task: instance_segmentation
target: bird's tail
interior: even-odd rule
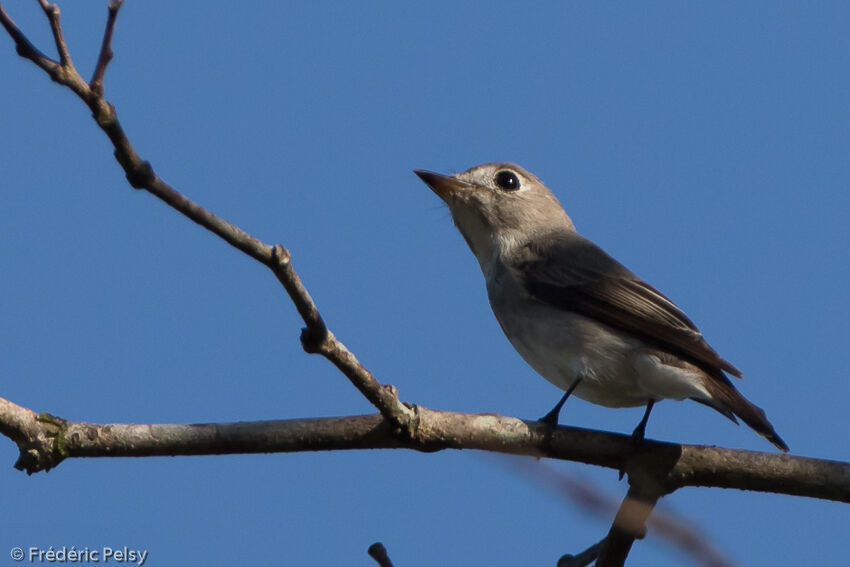
[[[728,413],[730,412],[741,419],[751,428],[769,441],[783,452],[788,452],[789,448],[777,433],[762,409],[753,404],[743,396],[721,372],[720,376],[711,376],[716,379],[707,381],[706,386],[713,399],[706,403],[729,417]]]

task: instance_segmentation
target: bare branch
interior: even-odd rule
[[[59,450],[57,441],[59,429],[50,426],[48,422],[33,411],[17,405],[0,398],[0,432],[14,441],[19,446],[20,456],[14,467],[20,470],[25,470],[30,474],[39,471],[48,471],[59,463],[64,458]]]
[[[548,486],[553,493],[560,494],[579,508],[607,521],[617,512],[619,502],[594,485],[587,478],[575,478],[543,462],[514,458],[499,458],[499,462],[507,464],[520,473],[531,477],[536,486]],[[703,533],[687,519],[680,516],[669,510],[660,511],[656,509],[647,521],[649,533],[674,546],[682,552],[690,556],[694,563],[709,567],[730,567],[733,563],[711,544]],[[568,560],[583,560],[594,546],[576,556],[569,555],[565,556]]]
[[[646,522],[662,493],[658,490],[647,489],[642,485],[632,482],[629,492],[623,501],[612,525],[601,547],[596,567],[622,567],[635,539],[642,539],[646,533]]]
[[[50,4],[47,0],[38,0],[49,21],[54,38],[55,45],[60,58],[60,64],[64,67],[73,69],[73,64],[65,41],[63,35],[60,18],[60,11],[58,5],[54,4]]]
[[[111,44],[114,27],[118,12],[123,4],[123,0],[111,0],[108,6],[108,18],[105,30],[102,44],[96,67],[89,85],[93,92],[98,96],[103,96],[103,80],[108,63],[113,59],[113,52],[111,48]]]
[[[411,439],[413,412],[402,403],[393,387],[382,385],[326,327],[313,301],[291,264],[291,255],[282,245],[270,246],[209,211],[186,197],[157,176],[150,164],[139,156],[120,124],[114,106],[103,98],[103,86],[101,82],[108,61],[113,28],[120,2],[112,2],[100,58],[91,86],[83,80],[72,64],[62,36],[58,8],[44,0],[39,0],[50,21],[62,65],[48,65],[37,56],[38,52],[3,11],[3,24],[15,41],[19,53],[35,62],[57,82],[71,89],[88,105],[97,123],[109,138],[115,149],[115,157],[124,170],[132,187],[146,190],[189,218],[271,269],[285,288],[306,325],[301,341],[307,352],[320,354],[332,362],[399,431]]]
[[[434,410],[414,405],[415,426],[411,440],[398,435],[394,425],[381,415],[212,424],[99,424],[66,421],[46,414],[39,414],[0,398],[0,432],[15,441],[23,453],[35,451],[40,455],[36,462],[47,461],[58,451],[62,458],[85,457],[238,454],[356,449],[403,448],[425,451],[449,449],[476,449],[506,454],[552,458],[629,471],[631,484],[653,482],[652,490],[667,494],[684,486],[709,486],[804,496],[850,503],[850,464],[817,459],[693,445],[679,445],[646,440],[637,451],[630,436],[565,426],[553,428],[538,422],[490,414],[468,414]],[[28,472],[44,470],[34,465]],[[637,498],[648,500],[641,492]]]
[[[0,22],[14,41],[16,46],[16,52],[22,57],[31,61],[44,70],[52,76],[55,69],[59,64],[47,56],[35,47],[21,31],[14,22],[2,6],[0,4]]]

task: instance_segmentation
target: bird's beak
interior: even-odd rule
[[[452,176],[448,176],[425,170],[414,170],[414,173],[442,199],[446,201],[451,198],[454,194],[468,187],[468,184]]]

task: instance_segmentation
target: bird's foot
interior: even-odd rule
[[[558,425],[560,409],[560,406],[557,406],[554,408],[544,416],[537,420],[542,423],[551,427],[557,427]]]
[[[643,422],[636,427],[631,436],[635,449],[640,448],[643,442],[645,437],[645,432],[646,424],[647,423]]]

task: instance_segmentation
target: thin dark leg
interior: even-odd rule
[[[576,378],[574,382],[570,386],[555,407],[543,417],[539,421],[551,426],[557,426],[560,412],[564,404],[569,397],[578,385],[582,378]]]
[[[655,400],[649,400],[646,406],[646,410],[644,415],[640,422],[633,432],[632,437],[636,445],[639,445],[643,440],[645,435],[645,431],[649,416],[652,409],[655,403]]]

